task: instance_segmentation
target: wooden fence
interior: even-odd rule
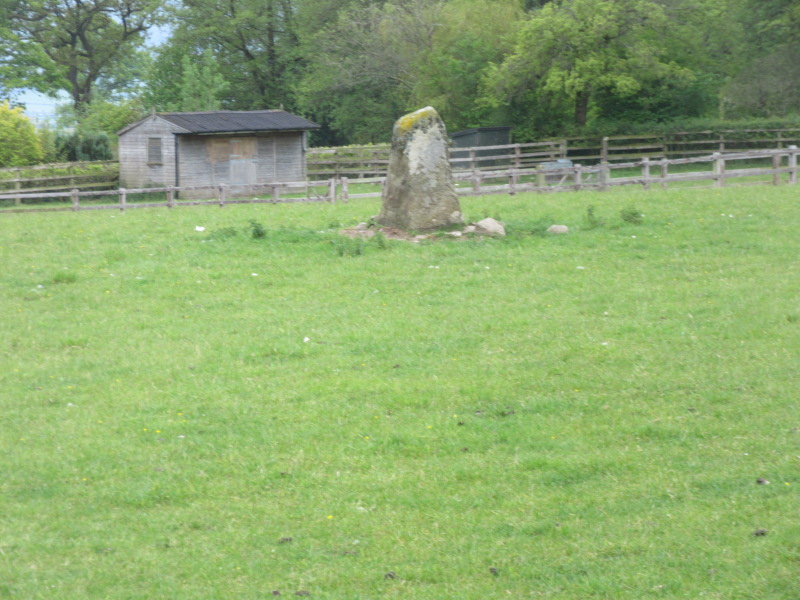
[[[507,193],[591,190],[605,190],[616,186],[637,185],[648,191],[653,186],[665,189],[671,184],[709,182],[709,187],[722,187],[739,178],[739,185],[787,184],[796,185],[798,177],[797,157],[800,152],[796,145],[785,149],[757,150],[744,152],[716,153],[707,156],[670,159],[664,158],[653,160],[647,157],[637,161],[622,163],[602,163],[598,165],[585,165],[575,164],[561,168],[546,167],[497,169],[492,171],[477,169],[471,172],[454,172],[453,176],[459,195],[472,196]],[[380,196],[380,190],[349,194],[350,184],[384,183],[385,178],[362,178],[351,180],[345,177],[340,179],[341,192],[339,196],[342,200]],[[671,167],[681,169],[670,172]]]
[[[533,168],[510,168],[453,173],[459,195],[468,196],[528,192],[549,192],[571,190],[606,190],[615,186],[636,185],[648,190],[655,186],[666,189],[670,184],[706,182],[712,187],[722,187],[739,178],[739,185],[768,184],[798,184],[798,147],[793,145],[786,148],[723,153],[717,152],[710,155],[671,159],[665,158],[653,160],[647,157],[637,161],[594,165],[573,164],[562,168],[552,168],[541,165]],[[380,197],[385,177],[351,179],[346,177],[308,182],[279,183],[260,186],[248,186],[247,193],[256,197],[244,198],[233,197],[233,192],[242,193],[236,187],[227,185],[130,189],[120,189],[112,191],[79,191],[0,195],[0,201],[12,199],[70,199],[70,205],[40,208],[17,208],[4,210],[0,213],[69,210],[127,209],[141,207],[173,207],[196,205],[295,202],[345,202],[357,198]],[[175,195],[181,192],[208,190],[210,200],[177,200]],[[115,204],[80,204],[82,198],[104,197],[117,196],[118,200]],[[130,196],[138,194],[155,195],[164,194],[164,201],[129,202]],[[351,192],[351,186],[354,182],[367,191]]]
[[[55,192],[76,189],[84,190],[91,189],[112,189],[118,186],[119,167],[117,161],[93,161],[40,165],[24,167],[16,167],[0,169],[0,193],[14,191],[23,194]]]
[[[761,129],[689,132],[676,132],[664,135],[655,135],[563,138],[530,143],[462,148],[451,148],[451,163],[454,171],[495,170],[505,168],[525,169],[533,168],[542,163],[565,159],[586,165],[620,161],[625,162],[636,159],[685,158],[719,152],[742,151],[774,148],[778,149],[800,144],[800,128],[792,129]],[[384,176],[388,165],[389,144],[383,145],[330,148],[311,148],[308,152],[308,170],[310,175],[320,178],[331,177],[367,178]]]
[[[336,202],[337,180],[330,180],[307,182],[286,182],[253,186],[240,186],[220,184],[211,186],[192,186],[109,190],[103,191],[82,191],[76,188],[66,192],[56,192],[0,195],[0,201],[9,200],[32,200],[69,201],[69,205],[31,208],[22,208],[18,207],[0,210],[0,213],[66,211],[117,209],[123,211],[130,208],[145,208],[160,207],[173,208],[181,206],[216,205],[223,207],[230,204],[309,202]],[[199,192],[207,192],[209,199],[203,200],[178,200],[180,192]],[[81,199],[100,199],[100,204],[81,204]],[[111,197],[117,197],[117,202],[110,204],[103,201]],[[152,196],[163,196],[163,201],[152,201]],[[139,195],[145,199],[131,201],[133,196]],[[249,197],[240,197],[245,192]]]

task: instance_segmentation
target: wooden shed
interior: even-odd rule
[[[230,195],[250,193],[253,186],[279,182],[303,181],[306,176],[307,131],[320,127],[315,123],[281,110],[261,110],[257,111],[217,111],[182,113],[155,113],[119,131],[120,186],[126,188],[204,186],[223,184],[230,186]],[[184,197],[207,196],[208,190],[181,192]]]

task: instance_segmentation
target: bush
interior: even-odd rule
[[[95,161],[104,160],[111,160],[113,156],[109,139],[105,133],[75,133],[66,135],[58,135],[56,138],[56,147],[60,159],[69,162]]]
[[[42,161],[43,155],[41,142],[34,126],[19,107],[11,107],[7,100],[0,103],[0,167],[11,167],[31,165]]]

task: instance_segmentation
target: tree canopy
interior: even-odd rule
[[[91,102],[95,85],[100,78],[109,74],[124,57],[142,43],[144,34],[157,20],[160,6],[158,0],[3,0],[3,37],[7,51],[3,70],[16,86],[23,85],[48,93],[66,89],[71,95],[74,107],[79,111]]]
[[[122,119],[132,120],[152,109],[167,111],[286,108],[322,124],[313,141],[319,145],[387,141],[396,116],[428,104],[436,106],[451,131],[479,126],[512,125],[517,139],[580,132],[588,128],[620,128],[633,123],[660,123],[691,118],[791,117],[800,111],[800,4],[795,0],[421,0],[0,0],[0,94],[27,87],[46,92],[68,91],[83,132],[98,129],[110,134]],[[159,46],[146,45],[146,34],[154,25],[166,23],[169,36]]]

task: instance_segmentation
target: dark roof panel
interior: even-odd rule
[[[262,110],[258,111],[217,111],[182,113],[160,113],[157,115],[191,133],[255,132],[260,131],[300,130],[316,129],[321,126],[308,120],[282,110]]]

